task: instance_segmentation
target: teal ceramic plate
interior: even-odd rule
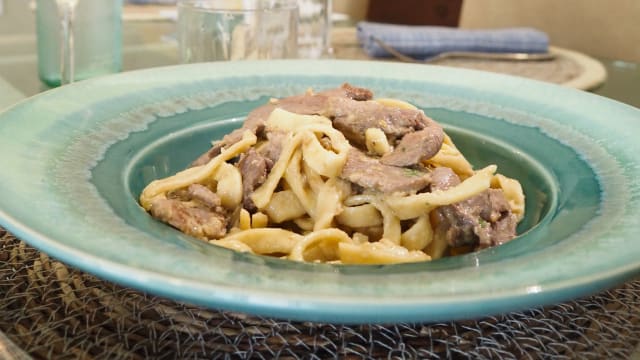
[[[205,306],[288,319],[355,323],[360,322],[439,321],[474,317],[549,304],[599,291],[637,275],[640,268],[640,157],[640,110],[587,93],[524,79],[472,71],[420,65],[337,61],[275,61],[202,64],[145,70],[81,82],[41,94],[13,107],[0,116],[0,189],[0,223],[18,237],[55,258],[100,277],[149,292]],[[176,172],[209,147],[209,142],[238,127],[249,110],[273,97],[338,86],[345,81],[372,89],[380,97],[394,97],[413,102],[443,124],[460,148],[477,167],[496,162],[500,172],[522,181],[527,198],[527,216],[519,228],[520,236],[506,245],[472,254],[425,263],[385,266],[342,266],[292,263],[288,261],[238,253],[196,241],[150,218],[135,202],[140,191],[150,180]]]

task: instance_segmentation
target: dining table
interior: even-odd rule
[[[611,289],[584,297],[552,305],[472,319],[430,323],[342,324],[294,321],[203,307],[151,294],[105,280],[56,260],[0,226],[0,359],[24,359],[261,358],[347,358],[351,359],[410,358],[536,359],[541,358],[576,359],[640,359],[640,278],[636,277]],[[640,108],[640,62],[597,56],[559,47],[551,47],[556,56],[553,61],[520,63],[485,60],[451,59],[437,65],[470,68],[532,78],[586,91]],[[0,111],[50,89],[39,80],[34,12],[26,1],[3,1],[0,16]],[[180,64],[176,38],[175,8],[126,4],[123,13],[123,72]],[[369,58],[358,44],[353,23],[335,22],[332,32],[332,46],[326,58],[390,61],[398,60]],[[0,154],[0,172],[3,158],[8,154]]]

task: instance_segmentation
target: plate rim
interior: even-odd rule
[[[0,222],[6,229],[25,241],[39,248],[39,245],[52,250],[53,256],[60,255],[59,251],[63,251],[63,255],[68,255],[79,250],[73,248],[63,249],[67,244],[61,244],[54,239],[49,238],[46,234],[42,234],[38,232],[33,231],[27,227],[17,219],[13,218],[10,214],[3,209],[0,209]],[[611,273],[602,276],[595,281],[602,281],[606,282],[606,278],[616,278],[614,277],[624,278],[631,276],[638,271],[640,262],[633,264],[629,264],[625,267],[610,271]],[[33,98],[28,99],[8,109],[0,115],[0,118],[4,117],[14,109],[26,106],[34,101],[33,99],[37,97],[40,98],[46,96],[54,96],[54,90],[39,94]],[[113,269],[124,265],[98,258],[96,259],[92,259],[94,263],[99,263],[102,267],[97,270],[102,275],[109,273],[108,268]],[[65,257],[65,261],[79,267],[83,270],[96,275],[92,269],[87,269],[87,265],[83,263],[82,256],[77,256],[78,259]],[[175,71],[184,68],[184,66],[180,65],[176,67],[174,66],[164,68],[140,70],[135,72],[137,74],[148,72],[159,73],[165,71]],[[506,75],[499,75],[491,74],[489,75],[481,74],[480,77],[488,76],[490,78],[500,78],[504,77],[509,81],[513,82],[536,83],[535,81],[527,79],[510,79],[513,77]],[[90,80],[85,84],[78,83],[84,86],[94,86],[95,84],[99,84],[103,81],[117,81],[117,78],[106,78],[102,80],[98,79]],[[331,62],[346,63],[365,63],[369,66],[371,62],[364,62],[344,60],[331,60]],[[589,282],[593,284],[594,278],[589,281],[585,278],[583,284],[577,284],[573,280],[573,287],[580,286],[588,286]],[[122,284],[122,279],[114,273],[108,279]],[[465,74],[469,72],[474,73],[478,72],[473,70],[458,69],[453,72]],[[329,316],[321,315],[325,312],[320,311],[315,315],[320,315],[319,319],[332,318]],[[566,285],[561,286],[559,284],[558,287],[555,291],[560,292],[567,289]],[[128,73],[115,75],[116,77],[125,78],[131,75]],[[79,255],[84,255],[85,259],[93,257],[93,255],[81,252]],[[239,66],[241,67],[250,67],[252,63],[248,62],[246,63]],[[524,296],[521,292],[512,294],[515,297],[520,297]],[[554,291],[553,289],[549,290],[548,284],[545,293],[549,294]],[[130,286],[138,288],[139,283],[133,284],[126,283]],[[143,274],[149,278],[153,278],[153,273],[149,274]],[[478,302],[478,297],[466,301]],[[285,313],[296,316],[290,313],[289,309],[284,309]],[[550,84],[552,89],[558,90],[556,86]],[[532,298],[530,295],[527,299],[522,301],[527,302]],[[545,86],[549,85],[541,83],[535,86]],[[143,286],[150,286],[151,283],[146,282]],[[58,247],[54,246],[50,248],[46,245],[56,245],[57,243]],[[175,280],[181,280],[185,283],[185,279],[172,279]],[[144,269],[137,269],[137,271],[147,271]],[[332,319],[332,321],[338,321],[341,319]],[[363,321],[359,317],[356,321]],[[264,63],[260,63],[259,66],[264,66]],[[619,105],[614,102],[613,102],[617,108]],[[639,109],[632,108],[634,112]],[[299,63],[302,61],[290,61]],[[315,306],[316,310],[320,307],[319,306]],[[401,317],[399,312],[396,316]],[[286,60],[285,64],[291,62]],[[310,310],[306,309],[308,315]],[[432,302],[436,299],[429,299]],[[303,63],[310,63],[306,61],[303,61]],[[199,299],[190,299],[191,301]],[[79,84],[77,88],[81,88]],[[208,65],[211,66],[218,66],[216,65]],[[487,297],[489,298],[493,299],[493,297]],[[203,65],[197,65],[198,67]],[[0,129],[2,126],[0,123]]]

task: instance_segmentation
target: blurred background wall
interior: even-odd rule
[[[333,0],[333,11],[336,12],[348,14],[356,21],[362,20],[366,18],[366,16],[368,5],[368,0]]]
[[[531,26],[546,32],[549,36],[552,45],[563,47],[601,57],[640,62],[640,0],[534,0],[463,0],[459,26],[463,28],[488,28],[518,26]],[[370,4],[369,0],[334,0],[334,11],[347,13],[355,20],[365,19]],[[399,11],[415,12],[415,9],[407,8],[405,0],[396,0]],[[438,0],[422,0],[426,2],[443,3]]]

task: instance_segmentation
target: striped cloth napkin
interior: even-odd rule
[[[517,52],[540,53],[547,52],[549,40],[547,35],[543,32],[532,28],[506,28],[498,29],[474,30],[435,26],[413,26],[368,22],[357,23],[358,40],[370,57],[387,57],[391,55],[379,46],[373,39],[377,38],[404,54],[418,58],[423,58],[451,51],[500,52]]]

